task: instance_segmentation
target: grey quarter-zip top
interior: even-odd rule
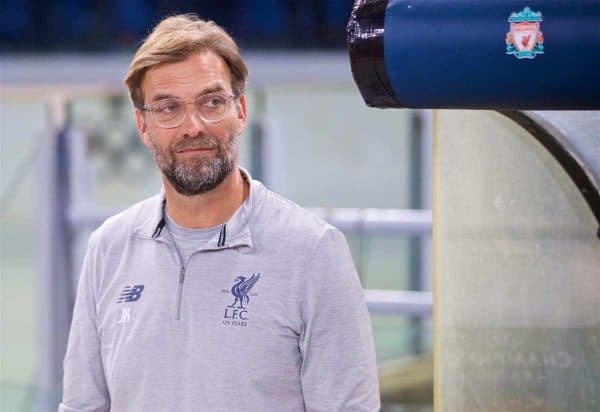
[[[250,195],[235,214],[183,261],[165,225],[163,193],[141,202],[110,218],[91,235],[80,278],[64,367],[63,399],[59,407],[59,412],[243,411],[247,412],[320,411],[378,411],[380,405],[372,331],[363,293],[346,241],[340,231],[288,200],[268,190],[242,170],[250,184]]]

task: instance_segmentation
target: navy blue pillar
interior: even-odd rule
[[[348,45],[354,78],[367,104],[376,107],[499,109],[571,109],[584,110],[600,108],[600,0],[559,1],[531,0],[526,2],[515,0],[356,0],[347,29]]]

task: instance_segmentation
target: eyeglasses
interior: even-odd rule
[[[211,94],[202,95],[191,101],[187,101],[177,98],[168,98],[159,100],[152,103],[143,105],[140,110],[148,112],[151,119],[159,126],[163,128],[175,128],[182,124],[185,119],[187,114],[186,103],[194,103],[196,112],[203,121],[207,123],[217,123],[221,121],[225,118],[229,106],[229,102],[237,97],[235,94],[231,95],[226,95],[215,93]]]

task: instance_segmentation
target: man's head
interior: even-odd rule
[[[137,127],[142,141],[151,150],[164,176],[179,193],[186,195],[194,195],[211,190],[220,184],[236,166],[238,151],[238,138],[245,128],[246,110],[244,91],[247,74],[247,69],[234,42],[226,32],[214,23],[203,21],[192,15],[181,15],[167,18],[157,25],[135,54],[125,80],[135,107]]]

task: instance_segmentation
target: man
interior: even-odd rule
[[[136,123],[142,143],[150,149],[163,175],[164,191],[107,220],[90,238],[79,285],[64,368],[64,393],[59,412],[87,411],[375,411],[380,408],[372,334],[363,295],[344,237],[339,231],[290,202],[273,193],[238,167],[238,140],[246,125],[246,100],[244,96],[247,69],[233,40],[218,26],[189,14],[166,18],[152,32],[134,56],[126,80],[135,108]]]

